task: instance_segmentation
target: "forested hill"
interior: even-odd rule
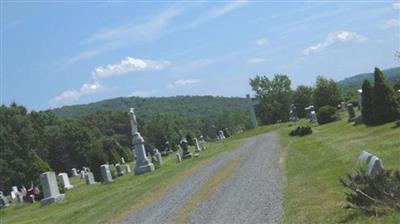
[[[109,111],[128,112],[130,107],[134,107],[138,116],[145,120],[156,114],[173,114],[178,116],[182,116],[186,118],[193,118],[216,115],[228,110],[242,109],[246,109],[246,98],[232,97],[197,96],[178,96],[174,97],[151,97],[147,98],[135,97],[123,97],[106,100],[88,104],[80,105],[65,106],[52,110],[58,115],[62,117],[78,117],[90,114],[99,111]]]
[[[340,81],[337,83],[340,88],[346,92],[351,89],[357,88],[361,88],[362,84],[362,82],[366,79],[373,81],[374,73],[372,72],[370,73],[365,73],[356,75],[345,79]],[[395,67],[381,71],[384,73],[385,77],[389,82],[392,86],[393,85],[398,81],[400,80],[400,67]]]

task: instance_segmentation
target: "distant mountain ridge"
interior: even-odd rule
[[[366,79],[373,81],[374,77],[374,73],[372,72],[370,73],[364,73],[353,76],[337,82],[338,86],[345,92],[349,91],[348,90],[357,88],[357,89],[361,88],[362,84],[362,82]],[[382,71],[387,79],[391,85],[393,85],[398,81],[400,80],[400,67],[393,67],[395,68],[391,68],[383,70]]]

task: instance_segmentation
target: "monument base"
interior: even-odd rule
[[[72,185],[67,185],[69,186],[65,186],[64,189],[69,190],[75,187]]]
[[[60,194],[52,197],[45,198],[40,201],[42,207],[43,206],[48,205],[54,203],[63,201],[65,196],[64,194]]]
[[[149,172],[153,172],[155,170],[154,165],[153,163],[148,163],[147,165],[137,166],[134,168],[134,171],[135,175],[138,175]]]
[[[192,153],[185,153],[187,154],[183,154],[182,158],[185,159],[191,158],[192,157]]]

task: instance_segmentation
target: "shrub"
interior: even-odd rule
[[[374,110],[373,99],[373,90],[372,86],[368,80],[364,80],[363,84],[362,85],[362,105],[361,109],[362,117],[363,120],[366,125],[373,125],[375,122],[373,110]]]
[[[300,136],[300,137],[310,134],[312,134],[312,130],[310,126],[306,126],[302,127],[300,126],[295,129],[291,131],[290,131],[289,135],[292,136]]]
[[[346,208],[353,208],[360,209],[364,212],[370,215],[382,215],[391,212],[400,212],[400,171],[384,170],[372,176],[368,176],[361,170],[357,170],[355,175],[347,174],[347,181],[341,178],[339,179],[342,185],[350,191],[346,193],[346,198],[349,204]]]
[[[317,115],[318,122],[320,125],[335,121],[337,120],[336,112],[336,108],[332,106],[328,105],[322,107],[318,110]]]

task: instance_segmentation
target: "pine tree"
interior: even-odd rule
[[[373,99],[374,103],[374,116],[376,124],[381,124],[389,122],[394,120],[400,118],[400,111],[399,104],[395,97],[395,93],[392,87],[386,81],[382,72],[379,68],[375,68],[375,78]]]
[[[364,80],[363,84],[362,85],[362,111],[361,109],[362,114],[362,118],[365,124],[368,125],[373,125],[375,122],[373,108],[374,110],[373,101],[373,89],[371,84],[368,80]]]

